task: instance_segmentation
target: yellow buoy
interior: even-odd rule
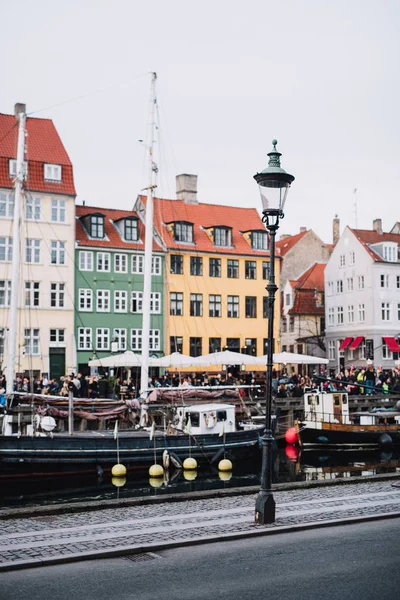
[[[125,485],[127,480],[126,479],[125,477],[112,477],[111,481],[113,485],[117,487],[121,487]]]
[[[224,459],[219,462],[218,467],[219,471],[232,471],[233,467],[232,462],[228,459]]]
[[[184,470],[183,472],[183,476],[185,480],[190,481],[192,481],[196,479],[197,475],[197,470]]]
[[[232,477],[232,471],[219,471],[219,477],[221,481],[229,481]]]
[[[149,484],[154,488],[159,488],[164,484],[164,480],[162,478],[158,477],[150,477],[149,480]]]
[[[117,464],[112,467],[112,471],[111,472],[113,477],[123,477],[126,475],[127,471],[125,466],[121,464]]]
[[[186,470],[193,470],[197,469],[197,462],[194,458],[188,457],[190,458],[186,458],[183,463],[183,469]]]
[[[164,471],[162,466],[157,464],[153,464],[149,469],[149,473],[150,477],[155,478],[163,477],[164,475]]]

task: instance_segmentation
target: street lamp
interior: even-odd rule
[[[255,523],[260,524],[268,524],[275,522],[275,503],[272,491],[272,448],[274,439],[272,433],[271,422],[273,351],[274,332],[273,328],[275,295],[278,288],[275,283],[275,238],[279,225],[279,220],[284,217],[283,211],[289,187],[295,178],[280,167],[280,154],[276,149],[277,140],[272,140],[273,150],[268,154],[269,158],[268,167],[254,176],[259,186],[262,204],[262,219],[270,236],[270,276],[266,290],[268,294],[268,336],[266,382],[266,414],[265,431],[262,441],[262,465],[260,490],[256,500],[255,515]]]

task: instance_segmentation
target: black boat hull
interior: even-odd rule
[[[335,425],[322,429],[313,427],[308,424],[299,424],[298,431],[301,446],[305,448],[315,448],[335,450],[350,448],[353,449],[362,449],[385,448],[400,445],[400,427],[394,427],[392,426],[380,428],[373,426],[356,427]]]

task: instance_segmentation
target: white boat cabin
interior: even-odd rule
[[[235,406],[230,404],[213,404],[200,404],[185,406],[178,409],[179,422],[183,425],[182,429],[188,426],[190,416],[190,430],[193,435],[206,434],[219,434],[232,432],[236,431],[235,420]]]
[[[350,424],[348,394],[339,392],[330,393],[320,392],[311,392],[304,395],[304,420],[314,423],[321,422]]]

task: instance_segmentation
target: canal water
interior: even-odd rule
[[[79,476],[56,476],[36,478],[24,478],[16,477],[0,478],[0,508],[41,506],[85,501],[147,497],[206,490],[258,486],[260,481],[260,461],[235,464],[232,473],[219,473],[217,468],[211,469],[203,468],[193,472],[174,471],[159,479],[151,479],[144,473],[139,474],[133,471],[128,471],[127,477],[122,479],[113,479],[108,472],[99,477],[96,472]],[[364,476],[374,474],[400,472],[400,454],[393,452],[354,452],[342,451],[329,454],[312,451],[299,452],[298,448],[291,446],[277,450],[274,455],[273,470],[273,482],[278,483],[312,480],[323,480]]]

